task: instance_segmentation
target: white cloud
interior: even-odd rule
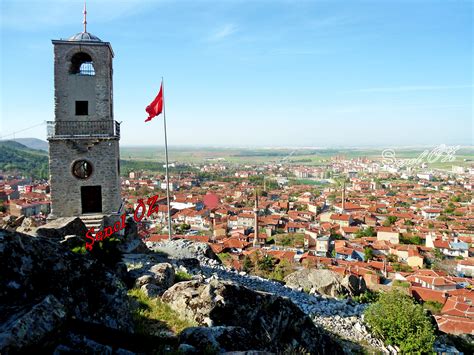
[[[237,30],[237,26],[233,24],[227,24],[220,28],[208,37],[208,41],[214,42],[222,40],[230,36],[236,32]]]

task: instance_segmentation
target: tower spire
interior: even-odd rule
[[[87,33],[87,14],[86,5],[86,1],[84,1],[83,20],[83,24],[84,28],[83,33]]]
[[[342,195],[341,197],[342,201],[341,206],[342,212],[340,213],[344,213],[345,209],[345,198],[346,200],[345,194],[346,184],[344,179],[343,186]]]
[[[257,189],[255,189],[255,202],[254,215],[255,213],[254,219],[255,217],[254,224],[254,236],[253,245],[255,248],[258,244],[258,210],[259,212],[258,205],[258,196]]]

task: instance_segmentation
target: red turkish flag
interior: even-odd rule
[[[157,116],[162,113],[163,109],[163,83],[161,83],[160,90],[158,94],[151,104],[146,107],[146,111],[149,115],[149,117],[144,121],[146,122],[150,121],[153,118]]]

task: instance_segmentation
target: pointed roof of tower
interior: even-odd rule
[[[78,33],[72,36],[67,40],[69,41],[87,41],[98,42],[102,42],[98,37],[88,32],[87,31],[87,14],[86,3],[84,0],[83,21],[83,25],[84,27],[83,32]]]

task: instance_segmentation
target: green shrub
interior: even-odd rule
[[[84,245],[82,246],[77,246],[72,248],[71,250],[72,252],[77,254],[81,254],[83,255],[87,253],[87,251]]]
[[[230,254],[226,252],[222,252],[224,253],[218,253],[217,255],[222,262],[224,263],[232,259]]]
[[[293,268],[289,261],[285,260],[280,260],[276,265],[273,271],[269,274],[269,278],[274,280],[283,281],[284,278],[288,275],[293,272]]]
[[[175,282],[177,282],[188,281],[192,279],[192,275],[189,274],[183,271],[177,271],[175,274]]]
[[[387,344],[399,346],[402,353],[425,353],[432,352],[433,345],[435,337],[434,330],[429,318],[425,313],[421,305],[415,304],[411,297],[397,290],[391,292],[381,294],[379,300],[369,306],[365,313],[365,320],[369,326],[373,334],[383,339]]]
[[[392,286],[399,287],[409,288],[410,287],[410,283],[406,281],[396,280],[394,280],[392,284]]]
[[[364,293],[358,296],[353,297],[353,300],[359,303],[373,303],[377,301],[379,297],[379,292],[369,291],[371,290],[366,290]]]
[[[118,247],[121,242],[121,240],[115,237],[111,237],[98,242],[96,242],[90,252],[89,251],[90,255],[99,260],[104,264],[110,267],[114,267],[116,264],[122,260],[122,254],[118,248]]]
[[[441,309],[443,308],[443,304],[439,302],[435,301],[427,301],[423,303],[423,308],[429,311],[434,314],[436,314],[440,313]]]
[[[265,255],[267,256],[262,257],[257,260],[257,266],[259,271],[262,271],[268,273],[272,272],[274,269],[275,264],[275,260],[272,256],[268,255]]]

